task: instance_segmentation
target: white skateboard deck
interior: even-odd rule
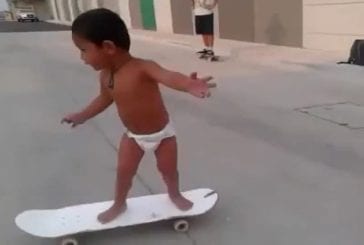
[[[112,201],[102,202],[65,207],[60,209],[46,210],[28,210],[21,213],[15,218],[16,225],[22,230],[35,236],[47,238],[54,238],[63,237],[80,233],[96,231],[148,223],[177,218],[200,215],[210,210],[216,204],[218,197],[217,193],[210,189],[196,189],[190,191],[184,192],[183,195],[194,203],[192,209],[185,211],[181,211],[175,207],[166,194],[151,195],[132,198],[127,199],[128,209],[123,214],[111,222],[106,224],[101,224],[97,219],[98,214],[107,209],[112,205]]]

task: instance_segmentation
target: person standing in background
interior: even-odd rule
[[[217,0],[192,0],[193,7],[193,11],[195,18],[195,30],[197,35],[202,35],[204,46],[203,50],[196,52],[201,55],[200,58],[206,58],[215,56],[213,48],[214,46],[214,13],[213,9],[217,6]]]

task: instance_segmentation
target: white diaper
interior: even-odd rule
[[[140,147],[145,151],[152,151],[156,150],[163,139],[175,136],[176,134],[175,130],[171,122],[169,122],[164,129],[158,132],[152,134],[146,135],[137,135],[133,133],[128,130],[126,133],[129,138],[133,138]]]

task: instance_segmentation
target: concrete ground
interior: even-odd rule
[[[184,190],[200,187],[211,187],[221,195],[216,209],[205,215],[194,219],[189,234],[176,234],[167,222],[93,233],[81,236],[81,243],[89,245],[137,244],[258,245],[361,245],[364,239],[364,130],[355,130],[302,112],[301,108],[346,102],[356,103],[360,111],[364,101],[364,69],[360,67],[334,64],[345,57],[341,54],[252,44],[235,44],[219,42],[220,48],[234,54],[223,58],[224,62],[210,63],[197,59],[187,39],[182,42],[165,39],[162,43],[146,34],[135,33],[132,51],[134,55],[158,61],[165,67],[187,73],[197,70],[203,75],[214,74],[218,87],[211,98],[204,101],[167,89],[163,89],[165,100],[178,132],[179,146],[179,162],[182,186]],[[120,123],[112,107],[96,118],[73,130],[59,123],[63,115],[80,109],[96,95],[98,87],[97,74],[80,62],[78,52],[72,45],[69,32],[36,32],[32,33],[0,33],[0,72],[1,76],[0,103],[1,166],[0,177],[0,236],[3,244],[57,244],[54,240],[36,238],[22,232],[14,225],[14,217],[23,210],[53,208],[76,204],[107,200],[113,196],[117,144],[124,129]],[[130,196],[164,192],[165,188],[156,170],[153,156],[148,154],[142,162]]]
[[[43,22],[42,21],[38,22],[31,22],[29,21],[20,23],[16,21],[0,21],[0,32],[12,32],[10,33],[17,32],[33,32],[38,31],[36,32],[45,31],[63,31],[68,30],[71,28],[68,26],[58,24]]]

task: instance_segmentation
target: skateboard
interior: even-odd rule
[[[198,58],[202,59],[207,60],[211,62],[215,62],[220,61],[219,56],[213,55],[202,55]]]
[[[194,203],[193,207],[187,211],[182,211],[176,208],[169,198],[167,194],[157,194],[131,198],[127,199],[128,208],[124,213],[109,223],[105,224],[101,224],[97,219],[97,215],[111,206],[113,201],[101,202],[71,206],[58,209],[42,210],[27,210],[17,215],[15,222],[18,227],[25,232],[37,237],[48,238],[61,238],[60,245],[79,245],[76,236],[81,233],[85,233],[110,229],[137,225],[167,220],[173,220],[173,227],[176,232],[187,232],[189,228],[189,224],[186,218],[200,215],[206,213],[214,207],[218,199],[218,194],[213,190],[206,188],[201,188],[188,191],[182,194]]]
[[[212,54],[207,53],[203,51],[199,51],[195,53],[198,55],[199,55],[199,59],[202,59],[207,60],[211,62],[216,62],[221,60],[219,59],[220,57],[215,55],[215,54],[212,53]]]

